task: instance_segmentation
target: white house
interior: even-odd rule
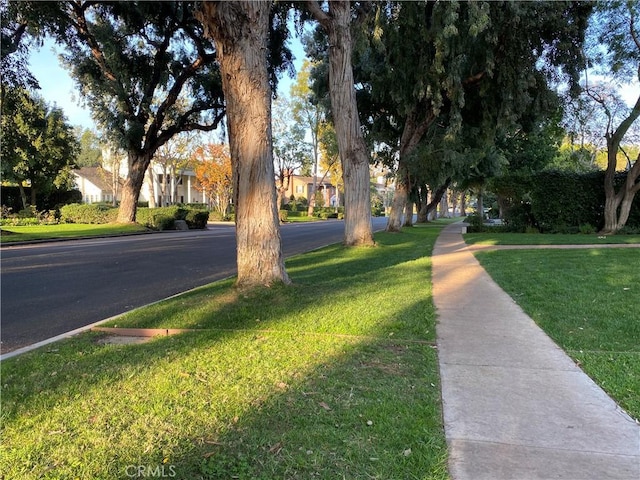
[[[206,196],[196,188],[197,182],[194,170],[178,168],[174,165],[165,165],[153,160],[145,175],[145,180],[139,196],[139,202],[148,202],[150,206],[163,206],[174,204],[206,203]],[[103,164],[99,167],[84,167],[74,172],[76,186],[81,192],[85,203],[107,202],[111,203],[115,197],[116,201],[120,201],[122,189],[128,173],[128,164],[125,156],[115,154],[107,149],[103,149]],[[115,177],[113,171],[118,171]]]

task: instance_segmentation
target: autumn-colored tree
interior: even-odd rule
[[[232,196],[232,173],[231,160],[227,146],[223,144],[207,144],[197,148],[193,155],[193,159],[196,165],[195,170],[197,182],[196,188],[200,191],[204,192],[209,202],[209,206],[222,215],[226,215]]]

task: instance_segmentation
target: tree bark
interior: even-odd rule
[[[444,184],[439,187],[433,192],[432,197],[426,208],[427,219],[431,220],[431,214],[435,212],[443,196],[446,192],[451,182],[451,178],[450,177],[446,179]]]
[[[370,246],[374,245],[371,217],[369,154],[362,135],[355,94],[352,64],[352,44],[350,27],[351,19],[351,2],[340,0],[329,0],[329,13],[324,12],[316,1],[308,1],[307,4],[311,12],[327,32],[329,39],[329,89],[335,127],[343,170],[344,183],[345,229],[344,244],[348,246]]]
[[[271,114],[271,89],[269,85],[266,56],[268,51],[270,2],[256,1],[235,1],[231,2],[204,2],[198,15],[204,26],[206,34],[215,41],[226,105],[227,118],[231,155],[236,221],[238,286],[246,288],[277,283],[290,283],[283,261],[276,194],[274,183],[275,176],[272,149]]]
[[[28,202],[26,193],[23,185],[22,182],[19,182],[19,189],[22,203],[23,209],[27,209],[28,207]]]
[[[144,181],[145,173],[149,166],[151,159],[151,154],[145,153],[128,152],[128,174],[122,189],[122,197],[118,213],[117,221],[120,223],[134,223],[136,220],[136,214],[138,198]]]
[[[429,127],[435,119],[435,116],[430,110],[427,116],[419,120],[420,113],[425,110],[425,106],[418,102],[413,108],[406,118],[402,134],[400,141],[398,171],[396,177],[396,186],[392,203],[392,209],[387,224],[386,231],[391,232],[396,232],[400,231],[402,224],[403,207],[407,202],[412,186],[407,162],[409,157],[415,150],[424,136]],[[412,219],[405,219],[405,223],[412,224]]]
[[[391,209],[386,228],[386,232],[400,232],[402,227],[403,215],[408,198],[409,192],[409,182],[410,182],[406,165],[403,158],[401,157],[398,164],[398,171],[396,175],[396,185],[392,200]]]
[[[406,227],[413,227],[413,218],[414,202],[409,199],[408,199],[405,206],[405,210],[403,226]]]
[[[601,234],[614,234],[625,225],[628,218],[628,210],[624,217],[619,216],[618,208],[624,202],[625,210],[630,207],[635,195],[640,188],[640,184],[636,184],[636,180],[640,177],[640,154],[633,167],[628,172],[625,184],[616,192],[614,183],[615,179],[618,151],[623,138],[631,126],[640,116],[640,98],[639,96],[629,115],[623,120],[615,131],[606,133],[608,162],[605,177],[605,207],[604,212],[605,224]]]

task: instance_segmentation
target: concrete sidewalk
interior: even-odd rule
[[[445,428],[450,455],[449,467],[453,480],[503,480],[555,479],[586,480],[640,479],[640,427],[623,411],[541,330],[487,274],[463,242],[460,223],[445,228],[437,240],[433,255],[434,298],[439,320],[437,330]]]

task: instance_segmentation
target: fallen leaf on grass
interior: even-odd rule
[[[323,402],[319,402],[319,405],[324,409],[330,412],[331,408],[327,403]]]
[[[270,447],[269,452],[273,454],[277,454],[282,450],[283,446],[282,442],[277,442],[277,443]]]

